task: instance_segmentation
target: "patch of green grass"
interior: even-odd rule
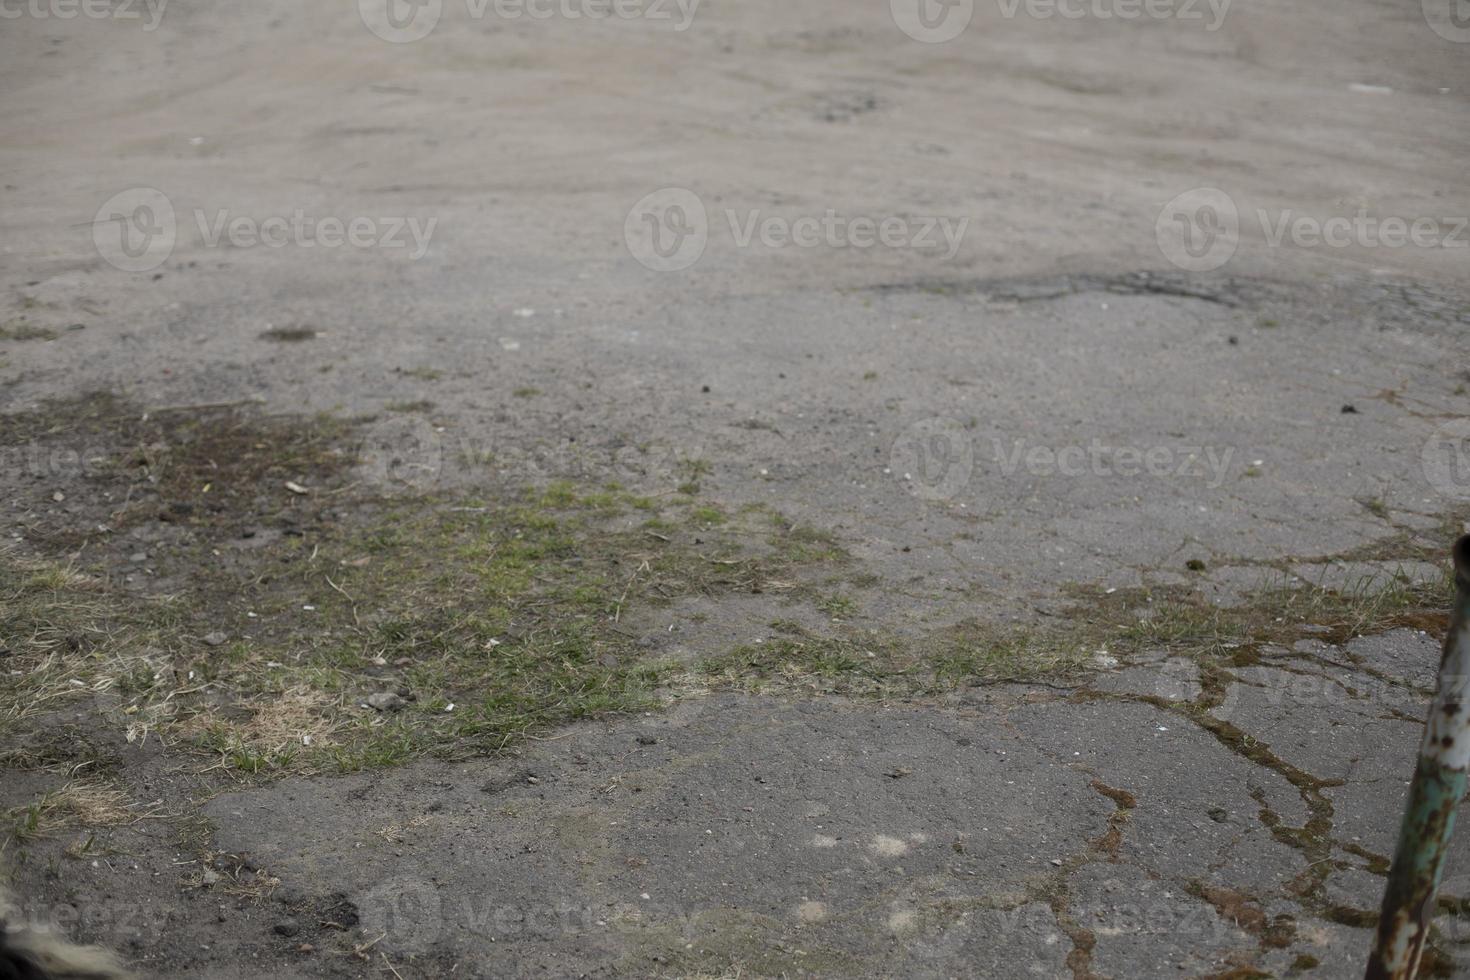
[[[526,386],[517,388],[512,391],[513,397],[524,399],[534,398],[542,394],[541,390],[535,387]]]
[[[464,450],[459,457],[461,462],[468,467],[486,467],[494,465],[497,457],[492,451],[484,450]]]
[[[815,603],[816,608],[834,617],[846,618],[852,616],[857,610],[857,603],[848,596],[834,594],[819,598]]]
[[[260,339],[272,342],[285,343],[298,343],[308,341],[316,338],[319,334],[313,328],[274,328],[266,330],[259,335]]]
[[[701,478],[708,475],[712,470],[711,464],[705,460],[697,458],[687,458],[679,460],[676,464],[675,469],[680,479],[677,489],[678,493],[688,497],[697,496],[701,490]]]
[[[832,533],[806,525],[794,525],[780,520],[777,530],[768,540],[771,547],[788,560],[795,563],[807,564],[843,561],[849,558]]]
[[[73,424],[127,434],[150,508],[192,505],[179,518],[195,543],[157,556],[160,574],[188,583],[185,595],[152,601],[121,594],[67,568],[0,555],[0,626],[16,681],[0,693],[0,730],[55,707],[95,702],[110,723],[198,751],[203,767],[254,779],[282,773],[366,769],[397,764],[428,752],[450,755],[501,751],[520,739],[569,721],[651,709],[683,691],[719,687],[835,692],[861,697],[927,695],[975,684],[1075,674],[1103,648],[1118,656],[1164,649],[1209,665],[1235,663],[1263,642],[1290,643],[1299,623],[1322,624],[1340,638],[1401,624],[1440,629],[1450,584],[1397,582],[1375,590],[1264,589],[1238,608],[1216,609],[1194,590],[1073,590],[1074,608],[1044,628],[999,630],[974,621],[903,638],[843,624],[858,608],[852,589],[882,586],[876,574],[856,568],[834,535],[755,504],[729,509],[694,500],[633,496],[619,486],[559,482],[515,492],[485,490],[467,497],[381,499],[340,495],[329,480],[348,464],[351,429],[328,420],[252,422],[233,415],[172,418],[160,428],[136,429],[137,414],[100,400],[80,408]],[[768,638],[718,653],[694,668],[652,660],[629,623],[635,613],[698,597],[708,609],[727,596],[773,595],[775,603],[810,603],[832,618],[820,636],[791,619],[776,618]],[[214,548],[242,512],[255,520],[262,497],[290,508],[280,536],[221,562]],[[367,708],[369,694],[397,690],[408,700],[396,711]],[[26,434],[31,421],[0,417],[0,435]],[[312,494],[287,494],[281,483],[306,473]],[[685,460],[679,475],[693,480],[709,472],[708,462]],[[206,647],[199,638],[220,627],[232,634],[225,644]],[[1383,547],[1387,554],[1418,557],[1408,539]],[[49,766],[65,753],[60,746],[30,761]]]
[[[1241,604],[1217,608],[1196,592],[1183,588],[1118,590],[1106,596],[1092,591],[1079,595],[1070,618],[1062,627],[1062,638],[1083,647],[1104,648],[1119,657],[1161,650],[1207,663],[1250,662],[1252,649],[1268,643],[1289,646],[1301,637],[1303,624],[1318,628],[1317,637],[1338,643],[1399,627],[1442,631],[1453,596],[1453,581],[1447,564],[1440,579],[1426,583],[1397,579],[1338,590],[1307,583],[1293,587],[1268,584],[1246,596]]]
[[[1244,625],[1234,620],[1222,610],[1203,604],[1165,600],[1154,604],[1146,613],[1132,621],[1119,625],[1109,639],[1113,649],[1139,652],[1155,648],[1164,648],[1179,652],[1218,653],[1231,644],[1239,644],[1248,635]]]
[[[582,489],[569,482],[557,482],[504,499],[383,501],[362,511],[352,523],[307,543],[287,537],[253,554],[265,571],[242,592],[239,572],[195,575],[201,590],[257,613],[252,641],[233,641],[206,651],[182,642],[171,671],[158,673],[151,662],[135,664],[121,683],[138,714],[213,757],[226,770],[250,777],[391,765],[429,751],[450,754],[499,751],[525,736],[568,721],[649,709],[663,703],[679,671],[649,658],[618,622],[635,606],[660,605],[682,597],[788,590],[797,576],[801,548],[825,555],[833,546],[829,536],[784,526],[797,548],[763,549],[764,512],[693,508],[675,523],[656,510],[638,527],[611,526],[606,518],[652,502],[616,488]],[[399,688],[415,696],[396,713],[363,707],[368,693]],[[208,700],[177,694],[179,674],[189,672],[212,689]],[[187,602],[188,615],[167,625],[180,637],[203,635]],[[833,674],[847,668],[842,658],[818,658],[818,668]],[[150,714],[167,700],[167,713]]]
[[[53,330],[36,326],[27,322],[21,317],[0,325],[0,341],[15,341],[19,342],[37,340],[54,341],[59,335]]]
[[[386,411],[401,414],[426,414],[434,411],[435,405],[432,401],[422,399],[410,401],[395,401],[387,403],[384,407]]]
[[[925,658],[937,688],[946,689],[976,683],[1019,682],[1075,673],[1087,664],[1091,656],[1087,644],[1079,639],[1046,631],[1022,628],[1004,631],[971,620],[941,632]]]
[[[709,678],[744,685],[753,680],[796,679],[813,679],[850,682],[862,679],[877,681],[887,676],[888,670],[874,662],[877,655],[856,642],[832,638],[804,635],[800,638],[778,637],[760,643],[741,645],[719,656],[701,661],[700,670]]]
[[[742,645],[698,664],[705,682],[748,690],[793,689],[840,693],[861,697],[913,696],[938,693],[973,684],[1022,681],[1074,673],[1088,661],[1088,654],[1080,644],[1034,630],[1001,631],[970,621],[915,638],[901,638],[874,632],[816,635],[787,620],[771,624],[779,635],[759,643]]]
[[[342,746],[335,746],[330,749],[330,755],[339,771],[347,773],[393,767],[406,763],[421,753],[425,747],[423,740],[411,725],[394,724],[371,730],[365,738]]]
[[[399,373],[405,376],[419,380],[431,382],[440,380],[443,376],[443,372],[437,369],[425,367],[416,367],[409,369],[399,369]]]

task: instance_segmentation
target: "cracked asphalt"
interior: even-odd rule
[[[853,624],[905,636],[965,621],[1030,625],[1066,621],[1076,596],[1182,590],[1219,609],[1249,608],[1267,585],[1366,595],[1442,579],[1444,534],[1468,529],[1470,242],[1453,229],[1468,214],[1470,47],[1416,4],[1237,1],[1220,23],[1044,18],[981,4],[962,35],[941,45],[907,37],[885,3],[706,0],[691,20],[511,18],[452,3],[421,40],[382,41],[352,4],[171,0],[156,21],[25,12],[0,24],[0,411],[16,413],[89,391],[111,391],[151,409],[253,401],[276,413],[383,414],[387,406],[428,402],[432,410],[384,421],[361,482],[430,495],[476,488],[491,457],[495,485],[606,484],[664,493],[690,459],[707,463],[704,494],[731,508],[760,503],[834,535],[868,577]],[[1101,647],[1086,674],[902,702],[682,690],[662,712],[572,725],[495,758],[246,785],[201,800],[178,786],[168,746],[116,744],[178,818],[100,831],[111,856],[21,875],[33,894],[80,911],[72,933],[120,948],[144,975],[163,977],[1348,977],[1360,975],[1443,638],[1432,621],[1361,636],[1302,620],[1292,640],[1205,674],[1167,644],[1122,663]],[[741,596],[629,611],[628,627],[690,660],[769,636],[779,597]],[[1359,236],[1340,248],[1272,230],[1359,216],[1429,221],[1425,246]],[[271,888],[249,895],[197,877],[178,841],[182,822]],[[16,549],[34,514],[64,511],[49,471],[6,465]],[[1238,221],[1223,263],[1184,249],[1174,217],[1213,233],[1220,209],[1178,208],[1219,190]],[[1470,919],[1445,911],[1435,945],[1439,975],[1470,976]],[[954,252],[916,242],[931,219],[968,222]],[[899,221],[893,245],[853,246],[854,219]],[[1470,902],[1470,857],[1460,842],[1445,893]],[[832,213],[847,221],[842,242],[791,243]],[[322,219],[367,222],[359,244],[332,245]],[[6,807],[32,796],[40,777],[7,773]],[[639,202],[671,187],[698,203],[680,210]]]
[[[1189,678],[1148,664],[1102,675],[1069,691],[1019,685],[980,689],[937,707],[718,696],[687,702],[664,714],[573,728],[498,765],[431,765],[328,781],[296,781],[217,798],[206,807],[224,850],[246,854],[294,888],[340,891],[370,931],[427,975],[516,976],[723,975],[734,962],[761,976],[1202,976],[1254,969],[1265,975],[1354,976],[1361,964],[1418,739],[1413,721],[1388,721],[1356,665],[1393,658],[1406,706],[1418,706],[1438,659],[1435,644],[1421,633],[1398,631],[1338,648],[1318,644],[1273,651],[1208,710],[1234,727],[1211,732],[1190,721],[1188,693],[1166,686]],[[1445,879],[1451,892],[1470,883],[1470,851],[1457,844]],[[1261,753],[1243,752],[1236,733],[1255,740]],[[1441,925],[1455,939],[1462,928],[1451,915]],[[285,907],[310,897],[286,892]],[[1273,672],[1299,681],[1283,688]]]

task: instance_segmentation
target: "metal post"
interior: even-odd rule
[[[1375,945],[1366,970],[1366,980],[1413,980],[1418,972],[1458,806],[1465,794],[1470,766],[1470,697],[1466,697],[1470,673],[1470,535],[1459,539],[1454,549],[1456,596],[1441,663],[1436,696],[1431,706],[1397,846],[1384,896]]]

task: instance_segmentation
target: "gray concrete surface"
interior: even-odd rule
[[[463,454],[493,452],[496,484],[615,480],[644,492],[666,488],[682,460],[707,460],[706,494],[728,506],[764,501],[836,537],[875,578],[859,623],[903,634],[962,620],[1045,622],[1066,607],[1066,588],[1191,587],[1228,608],[1272,573],[1332,587],[1393,584],[1405,555],[1466,515],[1470,476],[1441,453],[1467,414],[1470,246],[1467,117],[1470,47],[1435,31],[1416,4],[1237,1],[1220,22],[1039,18],[980,3],[966,32],[943,45],[906,37],[884,3],[706,0],[691,21],[477,18],[454,2],[422,41],[389,44],[370,33],[353,4],[171,0],[158,20],[22,15],[0,23],[0,410],[101,389],[156,407],[256,399],[276,413],[374,412],[395,401],[431,399],[429,419],[385,422],[379,440],[414,464],[414,491],[462,490],[485,478]],[[578,726],[496,762],[420,763],[384,773],[283,782],[217,797],[203,807],[211,851],[240,858],[205,879],[165,825],[145,823],[108,836],[116,855],[32,881],[38,896],[108,913],[75,932],[115,945],[156,977],[454,976],[1353,977],[1360,969],[1433,666],[1436,638],[1406,629],[1342,646],[1306,641],[1233,674],[1208,726],[1192,668],[1160,656],[1058,686],[982,688],[937,704],[695,696],[658,715]],[[968,219],[958,249],[741,246],[736,229],[752,217],[817,218]],[[294,215],[434,225],[425,248],[283,246],[207,241],[220,220]],[[692,191],[709,215],[705,252],[690,268],[659,273],[641,264],[639,201],[665,187]],[[1240,217],[1233,258],[1205,272],[1182,268],[1169,203],[1205,187],[1223,191]],[[1433,245],[1270,243],[1279,222],[1360,214],[1435,226]],[[178,223],[159,264],[135,273],[106,236],[137,215],[138,186],[161,191]],[[681,639],[692,658],[750,637],[772,617],[768,603],[739,600]],[[188,799],[166,750],[120,747],[175,802]],[[1442,920],[1442,969],[1468,976],[1463,922]],[[45,475],[7,484],[17,509],[50,507]],[[1459,851],[1447,887],[1470,898],[1470,866]],[[280,327],[317,332],[297,345],[260,339]]]

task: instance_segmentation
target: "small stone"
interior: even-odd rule
[[[229,639],[226,633],[219,631],[213,631],[203,636],[203,641],[207,646],[216,647],[223,645]]]
[[[148,561],[149,555],[145,552],[138,552],[129,556],[129,561],[136,564],[140,564]]]
[[[278,935],[285,937],[291,937],[297,935],[299,931],[299,927],[295,922],[284,922],[278,923],[273,927],[273,931]]]
[[[366,705],[380,712],[397,712],[406,707],[407,702],[396,693],[388,692],[381,692],[370,695],[366,700]]]
[[[638,744],[647,746],[656,745],[658,740],[656,737],[648,735],[639,735],[637,739]]]
[[[221,875],[216,871],[210,868],[205,868],[202,873],[201,878],[202,885],[211,886],[217,883],[221,880]]]
[[[1358,414],[1358,410],[1354,405],[1348,404],[1341,407],[1341,414]]]

